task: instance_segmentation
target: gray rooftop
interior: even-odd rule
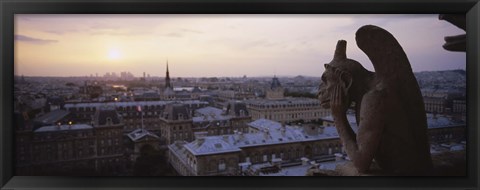
[[[83,103],[69,103],[64,106],[66,109],[70,108],[91,107],[109,106],[118,107],[139,106],[148,106],[165,105],[176,102],[178,102],[186,104],[208,104],[208,102],[201,101],[197,100],[190,100],[186,101],[145,101],[125,102],[103,102]]]
[[[229,120],[231,116],[227,116],[223,114],[223,110],[217,108],[211,107],[205,107],[203,108],[197,109],[195,112],[197,116],[196,116],[192,118],[193,122],[201,122],[212,121],[225,120]]]
[[[439,115],[427,114],[427,121],[428,127],[429,129],[434,128],[443,128],[450,127],[463,126],[461,125],[466,126],[466,123],[463,121],[457,120],[441,115]]]
[[[465,121],[456,120],[452,118],[442,115],[438,115],[434,116],[433,114],[427,114],[427,122],[428,128],[438,128],[453,127],[461,125],[466,125]],[[353,129],[356,130],[356,122],[355,115],[353,114],[347,114],[347,118]],[[333,118],[330,114],[329,116],[323,117],[320,119],[327,121],[333,122]]]
[[[53,111],[52,111],[41,116],[35,119],[35,122],[38,122],[46,124],[55,124],[55,123],[63,118],[69,114],[71,112],[64,110],[58,109]]]
[[[257,133],[249,133],[243,134],[239,133],[230,135],[203,137],[204,141],[197,139],[190,143],[184,145],[185,148],[195,155],[219,154],[220,153],[240,151],[240,149],[244,147],[259,146],[288,143],[297,142],[313,141],[318,140],[339,138],[335,127],[324,127],[323,132],[314,134],[305,132],[303,127],[293,126],[286,126],[283,128],[280,123],[265,119],[260,119],[253,122],[249,123],[250,126],[265,129]]]
[[[318,99],[306,98],[297,98],[287,97],[287,98],[275,100],[272,100],[258,99],[251,100],[245,101],[249,104],[262,105],[279,105],[298,104],[316,104],[316,106],[320,106],[320,102]]]
[[[137,129],[131,132],[127,135],[133,142],[137,141],[143,138],[148,136],[152,137],[156,139],[158,139],[160,138],[156,135],[152,133],[145,129]]]
[[[46,132],[54,132],[63,131],[76,130],[80,130],[93,129],[93,127],[89,125],[85,124],[75,124],[71,125],[57,125],[40,127],[34,131],[35,133]]]

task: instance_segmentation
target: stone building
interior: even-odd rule
[[[262,118],[276,121],[281,122],[293,122],[300,121],[307,122],[317,120],[321,117],[324,117],[330,115],[330,109],[325,109],[320,106],[320,101],[316,99],[306,98],[283,98],[285,99],[269,100],[251,100],[247,101],[248,110],[253,120],[262,119]]]
[[[198,133],[209,135],[233,134],[234,130],[241,131],[247,129],[247,123],[251,121],[251,118],[248,113],[245,103],[237,101],[233,101],[228,103],[224,110],[212,107],[207,107],[196,109],[192,109],[184,104],[173,103],[166,106],[160,118],[160,128],[161,140],[168,144],[170,144],[176,141],[185,141],[190,142],[195,139],[195,134]]]
[[[94,128],[96,143],[97,152],[96,153],[96,166],[98,171],[109,173],[114,173],[123,171],[124,167],[124,157],[125,149],[123,145],[123,134],[124,124],[123,119],[118,113],[114,107],[100,107],[96,112],[92,123]]]
[[[457,143],[462,141],[466,141],[466,125],[465,121],[459,120],[455,118],[442,115],[434,114],[427,114],[428,132],[429,139],[431,144],[450,143],[454,142]]]
[[[275,75],[271,83],[270,88],[267,88],[266,91],[266,99],[274,100],[279,99],[283,99],[284,97],[284,89],[281,85],[280,81],[279,80]]]
[[[150,101],[128,102],[118,102],[96,103],[70,103],[65,105],[65,109],[71,113],[71,118],[73,118],[74,123],[89,123],[92,119],[92,117],[97,109],[102,106],[114,107],[118,113],[122,116],[125,125],[124,128],[124,134],[128,134],[134,130],[142,127],[142,113],[143,115],[143,123],[146,129],[154,133],[158,136],[160,136],[160,117],[167,104],[176,102],[178,103],[185,104],[189,109],[193,110],[207,106],[208,106],[208,102],[193,100],[189,100],[187,101]]]
[[[178,140],[191,141],[195,138],[193,137],[192,124],[192,117],[191,110],[188,109],[186,105],[177,103],[174,103],[166,105],[165,109],[161,115],[159,121],[160,127],[161,133],[160,131],[162,141],[166,141],[166,144],[170,144]]]
[[[280,168],[292,165],[297,165],[303,161],[308,160],[320,162],[331,159],[337,153],[344,153],[341,141],[335,128],[326,116],[325,121],[330,126],[317,126],[313,125],[293,126],[284,125],[278,122],[265,119],[256,120],[248,124],[250,133],[236,132],[234,134],[213,136],[200,136],[192,142],[181,141],[177,141],[169,146],[169,161],[180,175],[189,176],[234,175],[241,175],[243,171],[248,171],[250,167],[261,167],[261,165],[278,165]],[[429,141],[432,146],[440,145],[445,146],[461,142],[465,145],[466,137],[466,125],[464,121],[457,120],[453,118],[442,116],[429,115],[427,116]],[[358,130],[354,115],[349,115],[349,121],[354,133]]]
[[[431,89],[423,89],[421,90],[424,102],[426,112],[431,113],[460,113],[462,108],[461,107],[461,100],[465,98],[465,93],[460,90],[453,90]]]
[[[263,119],[250,122],[248,126],[259,130],[255,133],[249,133],[237,132],[231,135],[209,136],[199,137],[194,141],[189,143],[185,141],[177,141],[173,144],[169,145],[169,161],[179,174],[184,175],[204,176],[219,175],[239,175],[242,171],[242,167],[270,162],[276,162],[282,164],[286,164],[300,162],[302,158],[317,159],[321,159],[327,156],[342,152],[342,146],[335,128],[333,127],[318,127],[307,125],[302,127],[294,126],[286,126],[274,121]]]
[[[233,134],[235,130],[236,131],[240,131],[247,132],[248,127],[247,123],[251,121],[251,118],[248,113],[245,103],[237,101],[231,101],[225,106],[224,110],[212,107],[207,107],[195,110],[195,115],[192,119],[193,123],[193,130],[195,133],[202,132],[206,132],[206,134],[210,136],[215,135]]]
[[[274,77],[269,88],[266,89],[266,99],[254,99],[245,101],[249,112],[253,120],[262,119],[267,119],[282,122],[308,122],[318,120],[318,118],[330,115],[329,109],[325,109],[320,106],[320,100],[309,98],[302,98],[284,97],[284,89],[280,83],[278,78]]]
[[[97,157],[97,146],[94,128],[92,126],[84,124],[75,124],[73,125],[63,125],[45,126],[33,131],[31,142],[31,162],[29,166],[29,171],[25,171],[26,174],[35,175],[46,175],[58,173],[66,174],[71,170],[96,171]]]
[[[452,104],[453,110],[452,108],[453,113],[467,114],[466,113],[466,100],[464,99],[456,99],[454,100],[453,101],[453,106]]]
[[[257,98],[256,97],[254,93],[254,92],[249,91],[245,91],[241,89],[237,90],[220,90],[216,91],[217,96],[218,95],[215,102],[217,107],[222,107],[226,106],[229,102],[239,100],[245,100]]]
[[[448,103],[446,99],[445,98],[435,97],[424,97],[424,99],[425,111],[431,113],[442,113],[446,112],[447,104]]]
[[[22,130],[17,130],[17,136],[19,144],[20,154],[16,154],[20,157],[21,164],[17,165],[17,171],[19,175],[121,175],[124,171],[125,149],[123,145],[123,130],[124,124],[114,108],[99,108],[94,115],[93,119],[90,124],[70,124],[43,126],[37,129],[33,130],[33,128]]]
[[[135,161],[139,156],[152,153],[154,151],[158,151],[160,148],[160,137],[152,133],[145,129],[141,128],[142,129],[137,129],[128,134],[127,136],[131,141],[132,142],[128,144],[132,146],[131,147],[127,147],[131,149],[132,153],[130,156],[130,161]]]

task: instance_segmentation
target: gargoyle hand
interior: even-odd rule
[[[339,84],[340,85],[335,85],[333,91],[331,95],[331,105],[330,103],[332,113],[334,117],[338,117],[342,115],[345,115],[349,107],[348,102],[346,91],[345,87],[344,86]]]

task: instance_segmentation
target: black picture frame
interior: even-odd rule
[[[0,186],[4,189],[51,189],[55,188],[66,189],[145,189],[149,188],[168,189],[210,189],[214,188],[225,189],[263,188],[268,189],[353,189],[357,188],[370,189],[374,188],[405,189],[411,188],[424,189],[479,189],[478,165],[479,153],[478,138],[480,134],[478,128],[480,80],[479,57],[480,43],[479,39],[480,29],[480,3],[476,0],[439,0],[433,1],[421,0],[278,0],[128,0],[95,1],[91,0],[2,0],[0,4],[1,16],[1,49],[0,53],[1,63],[0,76],[1,80],[0,91]],[[284,177],[280,178],[276,177],[170,177],[67,177],[13,176],[14,164],[13,156],[14,150],[13,145],[14,139],[13,112],[14,38],[14,15],[27,13],[46,14],[116,14],[120,13],[135,14],[152,14],[156,13],[169,14],[183,14],[187,13],[200,14],[330,14],[334,13],[347,14],[373,14],[377,13],[408,14],[419,14],[459,13],[467,15],[467,129],[468,133],[467,160],[467,177]]]

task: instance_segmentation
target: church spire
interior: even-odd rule
[[[170,80],[169,71],[168,64],[168,60],[167,58],[166,69],[166,77],[165,81],[166,81],[165,87],[167,88],[171,88]]]

